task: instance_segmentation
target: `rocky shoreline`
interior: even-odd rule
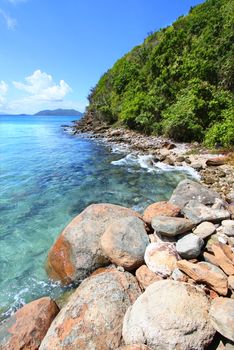
[[[223,200],[219,194],[199,183],[188,179],[180,182],[168,202],[156,202],[147,207],[142,215],[131,209],[111,204],[92,204],[71,221],[58,237],[48,254],[47,271],[50,277],[65,285],[73,285],[73,289],[63,299],[56,302],[47,297],[36,300],[24,306],[13,315],[0,324],[0,350],[75,350],[79,349],[88,350],[226,350],[234,349],[234,219],[233,204]]]
[[[121,127],[117,128],[113,128],[109,126],[101,124],[98,121],[94,122],[92,117],[87,115],[80,120],[75,122],[71,132],[75,135],[84,136],[90,138],[100,139],[111,145],[117,145],[127,150],[136,154],[143,154],[152,155],[154,164],[158,162],[162,162],[170,166],[183,167],[190,167],[196,171],[200,177],[200,182],[219,193],[224,199],[230,202],[234,201],[234,152],[223,152],[219,151],[215,154],[197,143],[190,144],[188,143],[176,143],[169,139],[163,137],[149,136],[130,130]]]

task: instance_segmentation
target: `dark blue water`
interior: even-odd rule
[[[171,171],[165,171],[148,166],[148,157],[125,156],[119,152],[113,153],[109,147],[102,143],[88,139],[72,136],[65,132],[60,126],[71,122],[75,117],[24,117],[0,116],[0,271],[0,311],[17,308],[24,303],[44,295],[58,296],[62,290],[60,286],[48,280],[44,268],[44,263],[49,249],[60,232],[71,219],[91,203],[104,202],[114,203],[141,210],[146,206],[154,201],[167,199],[178,182],[187,176],[185,172]]]

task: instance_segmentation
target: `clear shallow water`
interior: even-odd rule
[[[0,296],[0,311],[12,310],[31,300],[46,295],[57,296],[63,291],[59,285],[48,280],[44,268],[44,263],[49,249],[60,232],[69,221],[91,203],[106,202],[114,203],[141,210],[149,204],[155,201],[168,199],[178,182],[188,176],[186,172],[174,171],[156,168],[149,158],[131,156],[118,152],[114,152],[103,143],[84,138],[71,136],[62,129],[60,124],[69,124],[75,117],[24,117],[0,116],[0,123]]]

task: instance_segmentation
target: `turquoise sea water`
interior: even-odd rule
[[[82,137],[74,137],[65,132],[60,124],[69,124],[75,117],[32,117],[0,116],[0,312],[6,310],[11,311],[19,307],[26,302],[45,295],[58,296],[62,291],[60,285],[48,280],[44,268],[44,263],[49,249],[60,232],[69,221],[91,203],[106,202],[114,203],[141,210],[149,204],[155,201],[168,199],[178,182],[187,176],[186,172],[163,170],[154,166],[149,158],[124,154],[120,151],[112,149],[103,143]]]

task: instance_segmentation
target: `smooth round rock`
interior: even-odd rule
[[[144,263],[144,255],[146,247],[149,243],[149,239],[147,234],[145,228],[143,221],[136,217],[126,217],[115,221],[109,225],[105,232],[102,236],[100,241],[101,247],[104,253],[108,258],[111,262],[123,267],[127,270],[132,270],[137,268]]]
[[[215,298],[212,302],[210,310],[210,316],[211,322],[215,329],[224,336],[230,340],[234,341],[234,299],[219,297],[220,298]]]
[[[214,224],[210,222],[201,222],[203,223],[199,224],[193,232],[195,234],[201,238],[204,239],[208,237],[213,234],[216,230],[216,228]]]
[[[156,216],[152,219],[152,222],[151,224],[156,233],[167,236],[168,237],[173,237],[182,234],[191,230],[194,226],[194,224],[190,221],[188,219],[176,217]]]
[[[109,262],[100,247],[100,239],[108,227],[113,221],[124,217],[128,217],[132,216],[137,217],[142,217],[138,213],[130,209],[116,205],[103,203],[104,204],[93,204],[88,207],[68,224],[58,238],[50,250],[48,255],[47,266],[47,272],[52,279],[59,280],[64,284],[77,283],[81,281],[91,273],[98,268],[106,266]]]
[[[166,242],[157,242],[153,243],[150,243],[147,247],[145,253],[145,257],[144,257],[146,264],[151,271],[163,277],[167,277],[171,275],[174,270],[177,266],[177,262],[180,258],[175,248],[174,244]]]
[[[95,275],[84,280],[73,294],[64,308],[60,312],[47,333],[40,347],[40,350],[109,350],[114,350],[122,345],[121,338],[121,334],[123,319],[127,309],[137,298],[141,292],[137,282],[134,276],[127,272],[120,272],[116,269],[109,269],[108,271]]]
[[[202,246],[203,248],[204,243],[203,239],[192,233],[191,233],[178,240],[176,244],[176,249],[179,254],[182,258],[189,259],[195,258],[199,256],[201,252]]]
[[[210,304],[204,292],[199,288],[187,283],[166,280],[156,282],[149,286],[145,291],[128,310],[124,317],[123,330],[123,337],[126,344],[143,343],[155,350],[170,350],[174,349],[187,350],[194,350],[196,345],[196,350],[204,350],[211,342],[216,331],[211,324],[208,313]]]

